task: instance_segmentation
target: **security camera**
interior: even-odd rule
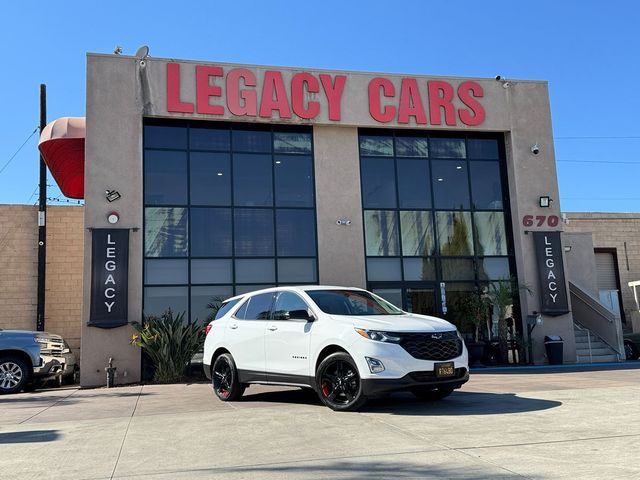
[[[531,152],[535,155],[538,155],[540,151],[538,144],[534,144],[531,148]]]
[[[347,225],[351,225],[351,220],[346,220],[344,223]]]
[[[142,58],[139,62],[140,67],[144,68],[146,65],[146,61],[143,59]]]
[[[495,75],[495,80],[497,81],[501,81],[502,79],[501,75],[497,75],[496,77]]]

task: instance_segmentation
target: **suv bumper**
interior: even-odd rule
[[[376,378],[365,378],[361,380],[363,392],[365,396],[375,396],[386,393],[397,391],[409,390],[416,387],[450,388],[455,389],[459,388],[469,380],[469,372],[465,367],[456,368],[456,373],[455,377],[447,378],[436,378],[433,371],[423,371],[411,372],[403,377],[394,379]]]

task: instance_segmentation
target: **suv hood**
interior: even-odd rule
[[[445,320],[436,317],[406,313],[401,315],[352,316],[336,315],[330,315],[334,319],[353,323],[354,327],[372,330],[377,330],[393,332],[428,332],[449,331],[457,329],[454,325]]]

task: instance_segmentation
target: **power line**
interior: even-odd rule
[[[610,164],[625,164],[640,165],[640,162],[632,161],[616,161],[594,160],[568,160],[560,159],[555,162],[568,163],[584,163],[605,164],[603,165]]]
[[[555,136],[554,139],[557,140],[590,140],[595,139],[593,140],[610,139],[640,139],[640,136]]]
[[[36,127],[34,130],[28,137],[24,142],[18,149],[9,159],[0,170],[0,174],[2,173],[11,162],[18,154],[31,138],[38,130],[39,127]]]

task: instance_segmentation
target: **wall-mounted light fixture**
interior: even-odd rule
[[[339,225],[347,226],[351,225],[351,220],[345,218],[341,218],[336,220],[336,224]]]
[[[569,246],[565,246],[564,249],[565,252],[570,252],[572,248],[572,246],[568,245]]]
[[[551,203],[554,201],[548,196],[540,196],[539,199],[539,206],[543,208],[549,208]]]
[[[111,203],[112,202],[121,198],[121,194],[118,191],[114,190],[106,190],[105,193],[105,197],[107,201]]]

